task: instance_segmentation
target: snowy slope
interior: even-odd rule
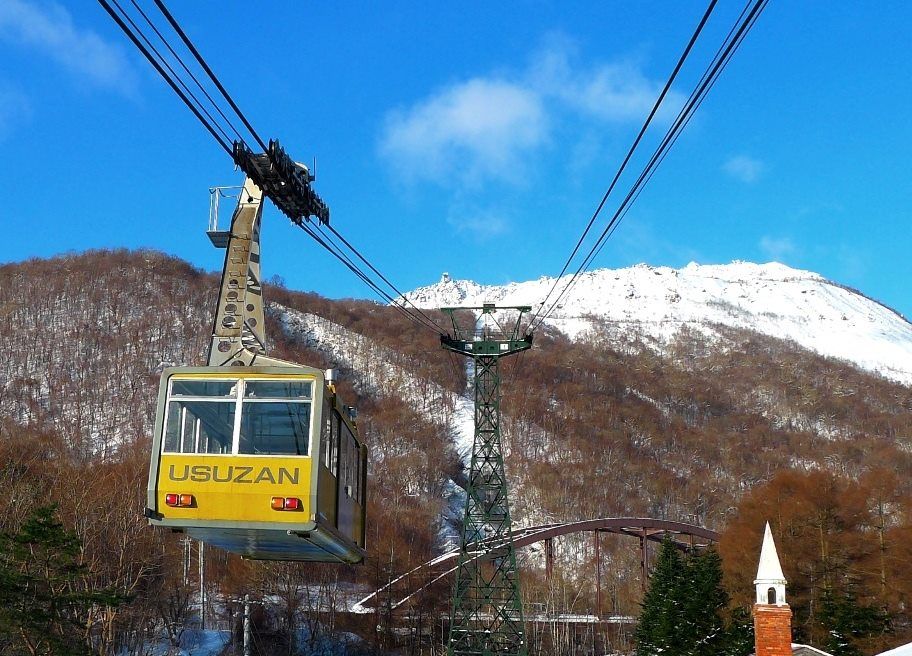
[[[574,338],[593,328],[589,316],[596,315],[621,330],[629,329],[664,343],[684,325],[714,335],[713,324],[749,329],[781,339],[791,340],[820,354],[846,360],[862,368],[907,384],[912,384],[912,325],[896,312],[860,294],[812,272],[795,269],[778,263],[757,264],[735,261],[727,265],[700,265],[692,263],[681,269],[640,265],[616,270],[604,269],[583,273],[552,314],[548,322]],[[552,277],[500,286],[483,286],[471,281],[453,280],[446,273],[439,283],[407,293],[409,300],[423,308],[479,305],[486,301],[501,305],[530,305],[537,310],[555,281]],[[569,275],[557,285],[560,293]]]
[[[878,656],[912,656],[912,643],[910,643],[882,653]]]

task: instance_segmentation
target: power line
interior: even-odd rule
[[[232,149],[218,134],[178,86],[168,75],[162,67],[133,33],[111,6],[107,0],[99,0],[99,2],[121,29],[162,77],[218,143],[229,155],[233,156]]]
[[[136,0],[130,0],[132,4],[155,33],[174,58],[191,78],[199,89],[205,96],[216,111],[228,125],[240,141],[243,137],[231,121],[225,114],[199,80],[189,68],[156,26],[146,13],[140,6]]]
[[[439,328],[435,322],[419,308],[401,291],[378,270],[347,240],[331,225],[327,225],[328,229],[353,253],[389,286],[395,292],[402,298],[404,303],[411,305],[415,310],[429,321]]]
[[[143,31],[116,0],[111,0],[121,14],[116,13],[107,0],[98,0],[128,37],[216,140],[219,145],[235,159],[229,136],[177,72],[168,62]],[[328,236],[324,238],[302,221],[295,221],[306,233],[341,262],[383,300],[416,324],[432,329],[438,335],[443,333],[439,326],[425,313],[416,306],[350,243],[335,228],[330,228],[333,234],[361,261],[403,300],[399,301],[386,291],[362,269]],[[161,0],[155,0],[155,4],[249,132],[262,148],[272,163],[276,164],[268,147],[182,28]],[[243,144],[245,140],[220,106],[212,97],[158,28],[135,0],[131,0],[132,4],[180,66],[205,96],[212,106]],[[285,176],[282,167],[277,166],[281,177]],[[415,311],[404,306],[407,302]],[[124,18],[132,28],[128,27]]]
[[[227,143],[232,139],[203,105],[199,99],[182,79],[178,76],[176,72],[161,53],[127,13],[117,0],[112,0],[115,6],[129,23],[135,33],[140,37],[169,72],[173,78],[186,92],[208,119],[210,124],[221,133]],[[131,0],[132,4],[138,9],[140,13],[152,27],[172,53],[177,61],[186,69],[186,67],[167,42],[163,39],[158,31],[135,1]]]
[[[164,4],[162,0],[154,0],[156,5],[165,17],[215,85],[264,151],[268,153],[269,149],[230,95],[196,48],[192,42]]]
[[[544,307],[581,246],[612,192],[657,112],[717,4],[717,0],[711,0],[700,21],[690,38],[684,50],[658,96],[651,110],[604,194],[573,249],[551,287],[537,312],[532,318],[531,323],[535,322],[538,314]]]
[[[746,18],[743,11],[736,25],[738,29],[730,31],[722,47],[712,62],[680,112],[677,118],[622,202],[579,267],[556,299],[538,321],[538,326],[553,312],[578,279],[583,270],[587,268],[630,207],[665,156],[717,80],[735,52],[768,3],[768,0],[752,0],[753,4]]]

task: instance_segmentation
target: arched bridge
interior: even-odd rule
[[[597,607],[601,608],[601,566],[599,533],[609,533],[631,536],[640,540],[642,579],[646,581],[649,564],[649,543],[660,542],[667,537],[683,549],[703,548],[719,539],[718,533],[710,529],[687,523],[646,518],[601,518],[572,522],[548,524],[514,530],[511,535],[514,547],[518,549],[544,541],[547,576],[551,575],[554,557],[553,540],[558,537],[581,532],[593,532],[595,540]],[[380,599],[391,609],[397,608],[442,579],[455,572],[459,550],[452,550],[424,563],[401,575],[359,601],[355,606],[363,609],[377,604]],[[467,546],[475,558],[480,558],[504,543],[506,538],[480,540]]]

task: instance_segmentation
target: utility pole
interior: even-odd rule
[[[249,594],[245,594],[244,598],[243,615],[243,656],[251,656],[251,632],[250,609]]]
[[[185,586],[189,585],[189,578],[191,559],[191,544],[192,540],[188,537],[185,537],[181,540],[183,548],[183,583]]]
[[[206,601],[205,578],[204,549],[204,541],[198,541],[198,555],[199,577],[200,593],[199,591],[200,605],[200,617],[201,629],[205,630],[206,626],[205,617],[206,619]]]
[[[498,365],[500,358],[529,349],[532,343],[531,332],[520,336],[522,317],[532,309],[526,306],[497,308],[491,303],[478,308],[442,308],[452,321],[455,336],[441,336],[443,348],[471,358],[474,364],[475,428],[459,554],[450,619],[448,656],[527,656],[522,601],[514,547],[500,432],[500,381]],[[478,319],[470,327],[460,326],[459,309],[480,312]],[[497,322],[497,311],[516,313],[516,318]],[[470,551],[468,545],[482,540],[484,544]]]

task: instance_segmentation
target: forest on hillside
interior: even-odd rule
[[[11,547],[46,507],[78,544],[70,577],[46,584],[82,598],[101,591],[112,596],[66,606],[43,633],[63,632],[96,654],[137,653],[154,639],[176,644],[201,623],[237,631],[239,598],[248,593],[260,602],[256,625],[263,645],[282,652],[358,635],[349,652],[437,654],[449,590],[439,585],[404,608],[377,607],[364,616],[344,612],[352,600],[440,553],[441,536],[451,532],[446,497],[464,475],[449,424],[424,410],[446,395],[466,393],[465,365],[444,352],[432,332],[420,330],[391,308],[360,300],[331,300],[270,285],[265,288],[271,352],[280,358],[342,370],[341,394],[359,408],[359,427],[370,448],[368,559],[356,567],[249,562],[206,548],[204,581],[199,580],[197,545],[193,545],[189,572],[182,536],[150,528],[142,516],[158,375],[165,365],[203,363],[218,280],[177,259],[152,251],[97,251],[0,266],[0,329],[8,355],[0,364],[0,575],[27,567]],[[643,516],[686,521],[721,530],[727,586],[734,607],[747,605],[764,521],[772,521],[791,586],[799,635],[821,646],[835,621],[820,611],[823,601],[839,606],[843,623],[850,608],[873,609],[877,620],[848,639],[865,654],[912,639],[909,610],[912,583],[904,570],[912,525],[912,390],[773,338],[722,328],[717,342],[686,331],[660,350],[633,333],[604,325],[575,342],[548,328],[538,332],[533,350],[503,364],[503,420],[514,517],[518,526],[611,516]],[[594,606],[591,536],[579,535],[558,542],[555,575],[546,578],[540,549],[521,552],[526,602],[556,612],[591,613]],[[605,614],[636,616],[643,593],[636,545],[620,537],[605,541]],[[335,330],[361,336],[359,352],[332,353],[285,329],[284,311],[313,314]],[[533,654],[589,653],[597,647],[629,650],[629,631],[583,637],[535,631],[531,632]],[[9,613],[0,613],[3,654],[22,647]],[[363,380],[367,361],[387,380]],[[201,586],[209,604],[200,609]]]

